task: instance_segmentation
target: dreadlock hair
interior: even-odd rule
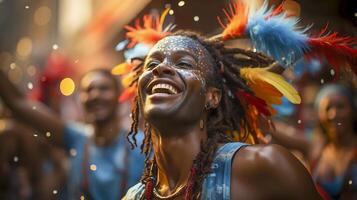
[[[245,105],[243,105],[236,93],[240,90],[253,94],[245,82],[240,76],[240,67],[263,67],[268,66],[274,62],[274,60],[262,54],[247,50],[236,48],[226,48],[224,43],[219,40],[212,40],[205,38],[194,32],[186,31],[179,31],[171,35],[184,36],[189,37],[204,46],[211,56],[213,60],[213,72],[207,83],[221,90],[222,94],[221,100],[218,108],[208,108],[207,120],[206,124],[208,137],[206,141],[201,142],[201,151],[194,160],[186,190],[185,200],[199,198],[201,192],[202,184],[206,174],[210,171],[213,158],[219,143],[225,143],[233,140],[233,132],[238,133],[238,137],[239,141],[245,141],[250,134],[256,139],[256,133],[254,128],[249,124]],[[144,131],[145,137],[141,147],[141,151],[145,156],[145,169],[141,180],[144,184],[154,176],[152,168],[155,164],[154,158],[150,159],[152,156],[151,125],[146,122]],[[128,134],[128,140],[134,146],[136,146],[135,136],[138,132],[139,110],[139,104],[137,95],[134,99],[131,116],[133,120],[131,130]]]

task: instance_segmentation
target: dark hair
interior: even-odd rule
[[[193,167],[197,170],[192,184],[187,185],[189,193],[189,198],[198,197],[201,190],[203,180],[205,176],[210,170],[211,163],[219,143],[225,143],[233,140],[233,134],[238,134],[237,136],[240,141],[245,141],[250,134],[257,140],[257,135],[256,131],[249,122],[249,117],[247,116],[246,107],[237,94],[239,90],[253,94],[240,75],[239,71],[241,67],[264,67],[271,64],[275,61],[267,57],[262,54],[237,48],[226,48],[223,42],[218,40],[210,40],[203,37],[196,33],[187,31],[178,31],[172,35],[185,36],[199,42],[209,53],[213,59],[213,67],[214,72],[211,78],[208,82],[222,91],[221,101],[218,107],[207,111],[208,112],[206,125],[208,134],[208,139],[201,143],[201,150],[194,161]],[[152,153],[151,128],[150,123],[145,123],[145,127],[144,131],[145,135],[144,141],[141,146],[141,151],[145,154],[146,167],[141,182],[145,183],[153,173],[151,168],[154,163],[154,158],[150,160]],[[136,146],[135,136],[138,132],[139,116],[139,109],[138,95],[134,99],[134,104],[131,115],[133,120],[130,132],[128,134],[128,140],[134,146]]]
[[[98,73],[103,75],[109,78],[112,82],[114,86],[115,90],[118,94],[122,91],[122,87],[118,80],[117,80],[116,76],[113,75],[109,69],[101,68],[97,68],[93,69],[89,71],[83,76],[82,75],[82,80],[84,76],[90,73]]]

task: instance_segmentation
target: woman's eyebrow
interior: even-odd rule
[[[173,52],[174,56],[185,54],[188,55],[194,59],[196,63],[197,61],[198,63],[198,55],[193,53],[189,51],[183,50],[177,50],[179,51],[175,51],[174,54]]]

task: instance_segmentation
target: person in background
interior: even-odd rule
[[[357,130],[356,108],[353,90],[341,84],[330,84],[323,87],[317,95],[315,102],[315,108],[318,115],[318,123],[314,134],[322,135],[323,139],[318,142],[315,140],[309,140],[296,133],[286,135],[287,126],[281,123],[276,123],[276,132],[272,132],[272,136],[281,144],[289,148],[300,150],[303,153],[310,164],[310,171],[321,193],[327,199],[353,199],[357,198]]]
[[[31,101],[24,96],[8,79],[3,72],[0,72],[0,96],[3,101],[10,109],[18,120],[34,128],[43,136],[47,134],[51,134],[49,142],[65,149],[71,155],[70,160],[70,171],[68,177],[68,191],[69,199],[77,199],[82,196],[87,199],[103,199],[107,200],[118,199],[123,195],[127,188],[131,186],[139,180],[143,165],[143,158],[138,151],[129,151],[130,146],[125,139],[125,134],[127,131],[121,128],[120,120],[117,115],[118,103],[119,86],[116,80],[109,71],[102,69],[99,69],[88,72],[81,80],[80,85],[80,99],[83,105],[86,115],[86,119],[93,127],[92,135],[84,128],[73,123],[64,121],[54,112],[42,104]]]

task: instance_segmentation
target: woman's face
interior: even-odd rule
[[[144,71],[139,79],[139,99],[142,111],[145,119],[152,123],[193,123],[200,119],[203,113],[206,97],[206,79],[211,72],[212,66],[211,57],[205,48],[198,42],[190,38],[182,36],[170,36],[161,40],[151,49],[145,62]]]
[[[319,110],[319,117],[320,121],[327,132],[330,139],[334,139],[339,135],[346,133],[346,131],[351,131],[353,121],[352,112],[352,108],[348,99],[346,96],[336,93],[331,93],[326,96],[320,101]]]

